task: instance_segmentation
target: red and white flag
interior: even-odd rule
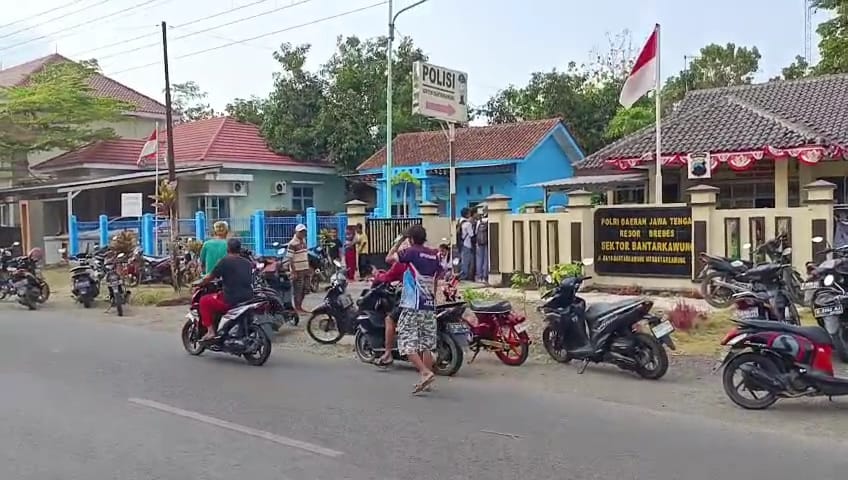
[[[630,108],[633,104],[652,90],[658,89],[659,45],[659,25],[657,24],[638,57],[624,85],[620,95],[620,104],[626,108]]]
[[[148,138],[142,148],[136,165],[141,168],[146,165],[148,160],[158,161],[158,152],[159,144],[158,128],[157,126]]]

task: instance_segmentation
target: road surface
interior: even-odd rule
[[[235,357],[207,353],[197,358],[185,354],[176,335],[86,319],[84,310],[25,312],[13,306],[0,307],[0,429],[0,478],[20,480],[79,480],[224,479],[242,478],[288,480],[345,479],[616,479],[684,480],[808,478],[843,479],[848,468],[843,442],[773,433],[696,416],[660,412],[596,400],[576,394],[563,395],[515,389],[515,385],[461,377],[437,380],[434,392],[415,399],[408,394],[416,376],[405,367],[383,372],[351,360],[329,360],[280,348],[263,368],[251,367]],[[758,412],[750,415],[773,415],[777,423],[781,412]]]

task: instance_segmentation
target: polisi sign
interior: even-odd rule
[[[467,123],[468,119],[467,110],[467,74],[465,73],[422,62],[415,62],[413,66],[413,112],[432,118],[442,120],[449,123]]]

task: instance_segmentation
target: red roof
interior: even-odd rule
[[[89,79],[89,84],[97,95],[127,102],[136,106],[136,112],[165,115],[166,109],[163,104],[101,74],[97,73]],[[59,54],[51,54],[51,55],[5,69],[0,70],[0,87],[11,87],[24,85],[31,76],[42,70],[45,66],[58,63],[73,61]]]
[[[453,155],[456,162],[483,160],[517,160],[525,158],[554,127],[561,123],[561,118],[550,119],[456,129]],[[434,164],[445,164],[449,163],[448,152],[448,143],[442,130],[399,134],[393,141],[393,166],[415,166],[427,162]],[[385,166],[386,155],[384,147],[358,166],[356,170],[366,170]]]
[[[269,148],[255,125],[242,123],[230,117],[217,117],[178,125],[174,127],[175,161],[181,163],[195,163],[207,161],[218,163],[241,163],[300,166],[330,166],[325,164],[302,162],[287,156],[276,153]],[[104,163],[134,167],[146,140],[119,138],[95,143],[38,164],[34,169],[43,170],[86,163]],[[163,159],[167,148],[166,136],[164,130],[160,134],[160,151]]]

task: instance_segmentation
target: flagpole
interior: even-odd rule
[[[655,81],[656,83],[654,92],[655,98],[655,116],[656,146],[655,157],[656,165],[655,188],[655,204],[663,204],[662,156],[661,155],[662,151],[661,134],[661,69],[660,24],[655,24],[656,36],[656,66]]]
[[[153,225],[154,247],[154,255],[158,255],[158,228],[159,206],[159,165],[160,161],[159,154],[159,124],[157,120],[155,123],[156,135],[155,160],[155,198],[156,196],[154,219]]]

